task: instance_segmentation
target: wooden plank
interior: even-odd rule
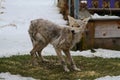
[[[120,8],[88,8],[88,10],[95,11],[111,11],[109,10],[114,11],[120,11]]]
[[[103,18],[105,19],[101,18],[96,18],[94,19],[90,19],[90,21],[96,21],[94,22],[99,21],[103,22],[108,21],[106,22],[113,21],[120,21],[120,18]]]
[[[120,25],[115,22],[111,21],[113,22],[101,22],[103,23],[100,22],[96,23],[95,28],[95,38],[113,38],[120,37],[120,26],[119,28]]]

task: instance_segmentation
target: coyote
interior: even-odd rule
[[[42,19],[38,19],[32,20],[30,25],[29,32],[28,30],[33,46],[33,48],[30,53],[31,53],[33,66],[35,63],[36,65],[36,59],[35,61],[36,54],[38,54],[42,61],[46,61],[46,60],[41,54],[41,52],[49,43],[52,44],[55,49],[55,50],[60,61],[62,65],[64,70],[67,72],[71,71],[68,68],[64,58],[62,55],[61,51],[63,51],[65,54],[70,64],[72,69],[78,71],[80,71],[80,69],[76,67],[75,63],[72,58],[70,53],[70,49],[78,42],[80,41],[83,31],[84,32],[86,25],[88,22],[89,18],[86,18],[82,20],[77,20],[70,16],[68,16],[69,21],[69,25],[68,27],[62,26],[58,26],[60,25],[54,24],[54,23],[47,20]]]

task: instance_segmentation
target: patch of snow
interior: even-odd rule
[[[96,52],[92,53],[90,50],[82,51],[75,51],[77,52],[72,51],[70,52],[74,55],[80,55],[86,57],[96,57],[109,58],[120,58],[120,51],[113,50],[101,49],[95,49]]]
[[[87,3],[87,1],[85,0],[81,0],[81,3]]]
[[[95,79],[96,80],[120,80],[120,76],[107,76],[103,77]]]
[[[56,6],[56,0],[23,0],[25,1],[19,0],[5,0],[4,4],[5,8],[4,10],[4,14],[0,14],[0,57],[8,56],[6,57],[8,57],[12,55],[25,54],[29,54],[29,53],[32,48],[31,40],[30,39],[28,34],[28,30],[30,23],[30,21],[34,19],[41,18],[49,20],[57,24],[61,25],[65,25],[66,23],[66,22],[63,18],[61,14],[59,14],[59,10]],[[11,25],[12,24],[14,25]]]
[[[4,73],[0,73],[0,80],[37,80],[31,77],[23,77],[19,75],[13,75],[8,72]]]
[[[89,50],[81,51],[77,50],[79,51],[69,51],[72,53],[70,54],[74,56],[78,56],[91,57],[96,57],[109,58],[120,58],[120,51],[112,50],[102,49],[98,48],[100,49],[95,49],[95,51],[97,52],[93,53]],[[48,45],[47,47],[43,49],[42,54],[45,55],[56,55],[56,53],[53,47],[54,46]]]
[[[95,14],[90,16],[94,19],[105,19],[105,18],[109,19],[116,18],[120,18],[119,16],[111,16],[107,15],[101,16],[96,13],[93,13]]]

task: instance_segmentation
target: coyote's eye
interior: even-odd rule
[[[86,21],[82,21],[85,23],[86,23]]]

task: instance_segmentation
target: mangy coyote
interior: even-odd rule
[[[32,59],[32,63],[34,64],[36,63],[35,58],[37,53],[43,62],[44,60],[45,62],[46,58],[45,60],[41,54],[42,49],[46,47],[49,43],[53,45],[58,56],[65,71],[67,72],[71,71],[68,68],[64,58],[62,55],[61,51],[63,51],[65,54],[67,58],[71,65],[71,67],[73,70],[80,71],[80,69],[76,67],[75,63],[72,58],[70,53],[70,49],[78,42],[80,41],[83,31],[84,32],[86,25],[88,22],[89,18],[86,18],[82,20],[76,20],[73,18],[69,16],[68,17],[69,21],[69,25],[71,26],[67,27],[62,27],[51,22],[47,20],[41,19],[32,20],[30,25],[29,32],[30,37],[33,45],[33,48],[30,53],[31,53]]]

